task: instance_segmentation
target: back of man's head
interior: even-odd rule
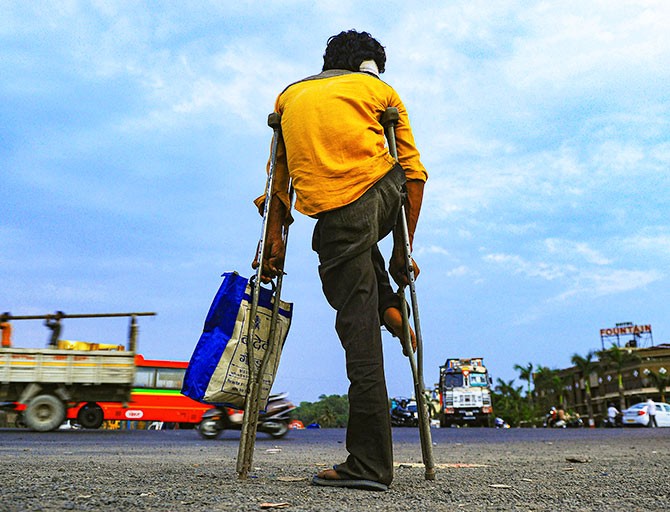
[[[323,58],[324,58],[323,72],[330,69],[343,69],[353,71],[358,71],[362,62],[366,60],[374,60],[377,65],[379,72],[383,73],[385,69],[386,56],[383,46],[367,32],[358,32],[355,30],[348,30],[329,38]]]

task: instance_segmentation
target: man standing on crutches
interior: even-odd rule
[[[389,405],[383,363],[381,324],[402,341],[408,332],[411,339],[403,345],[416,349],[415,332],[403,328],[400,297],[392,290],[389,274],[400,287],[408,284],[403,235],[396,227],[404,203],[410,246],[417,226],[427,174],[415,145],[406,110],[394,89],[377,77],[384,71],[386,58],[384,47],[367,33],[351,30],[332,37],[328,40],[322,73],[291,84],[277,98],[275,110],[281,117],[282,137],[277,152],[262,271],[264,282],[278,275],[283,271],[285,252],[281,229],[291,222],[289,184],[295,189],[297,211],[317,219],[311,246],[319,255],[319,272],[325,297],[337,313],[335,327],[346,354],[346,368],[349,381],[349,418],[346,437],[347,460],[317,474],[312,481],[314,485],[386,490],[393,479],[393,456]],[[380,118],[388,107],[398,108],[398,119],[395,126],[398,162],[390,155]],[[394,231],[394,245],[388,271],[377,243]],[[262,211],[264,200],[262,196],[255,202]],[[415,277],[420,272],[412,261]]]

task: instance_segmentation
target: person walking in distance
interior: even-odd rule
[[[317,219],[312,238],[312,247],[319,257],[319,274],[326,299],[336,312],[335,328],[345,352],[347,374],[349,381],[349,417],[346,436],[347,459],[318,473],[311,482],[316,485],[386,490],[393,479],[393,465],[390,415],[382,355],[381,324],[397,337],[404,337],[399,296],[392,291],[389,274],[398,285],[408,284],[403,248],[403,235],[396,226],[404,202],[411,245],[418,220],[427,174],[416,148],[406,109],[395,90],[378,77],[385,69],[386,57],[384,47],[368,33],[348,30],[331,37],[327,42],[322,72],[289,85],[277,98],[274,110],[281,115],[282,142],[278,147],[272,200],[268,216],[262,279],[266,282],[283,271],[285,253],[281,233],[292,221],[289,209],[289,178],[295,190],[297,211]],[[389,154],[380,117],[388,107],[398,108],[399,118],[396,127],[398,162]],[[388,270],[377,243],[392,232],[394,242]],[[255,202],[262,214],[264,199],[262,195]],[[416,339],[412,331],[410,343],[416,350]],[[258,257],[252,267],[258,268]]]
[[[647,401],[646,406],[647,412],[649,419],[647,426],[652,428],[657,427],[656,414],[656,409],[654,401],[650,397]]]

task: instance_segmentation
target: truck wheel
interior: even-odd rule
[[[30,428],[34,430],[43,432],[55,430],[65,421],[66,409],[64,403],[54,395],[44,394],[35,397],[29,402],[23,414],[23,418],[26,425]]]
[[[101,407],[95,403],[88,403],[81,407],[77,415],[77,423],[86,429],[99,429],[104,420],[104,413]]]

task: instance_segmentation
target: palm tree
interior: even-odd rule
[[[571,361],[577,368],[585,384],[585,390],[587,407],[589,422],[589,426],[594,426],[595,422],[593,416],[593,410],[591,396],[590,376],[596,369],[596,365],[593,359],[594,355],[594,351],[590,351],[583,357],[578,354],[574,354],[571,359]]]
[[[522,387],[515,387],[513,379],[506,382],[499,378],[497,380],[497,384],[494,389],[501,394],[515,400],[519,400]]]
[[[512,425],[518,425],[521,419],[521,413],[520,409],[521,403],[521,394],[522,386],[515,387],[513,379],[507,382],[504,381],[498,377],[497,384],[494,389],[494,399],[499,400],[494,405],[495,409],[501,411],[501,416]]]
[[[620,410],[624,410],[626,407],[623,382],[623,368],[630,364],[640,359],[631,349],[623,349],[613,343],[609,349],[599,351],[597,354],[601,362],[603,362],[606,369],[614,369],[616,373],[619,397]]]
[[[547,409],[555,404],[553,403],[555,398],[552,381],[556,371],[547,367],[539,365],[533,374],[534,394],[537,406]]]
[[[670,376],[665,368],[661,368],[658,373],[651,370],[644,371],[645,375],[651,379],[653,384],[658,390],[660,394],[660,398],[661,402],[665,402],[665,393],[666,387],[670,386]]]
[[[564,397],[565,379],[558,374],[558,372],[554,372],[550,377],[550,381],[552,388],[552,390],[555,394],[557,398],[558,404],[562,406],[564,405]]]
[[[519,372],[519,378],[522,380],[527,381],[527,399],[528,397],[530,407],[532,408],[532,395],[533,373],[533,365],[530,361],[525,367],[518,364],[514,364],[514,369]]]

